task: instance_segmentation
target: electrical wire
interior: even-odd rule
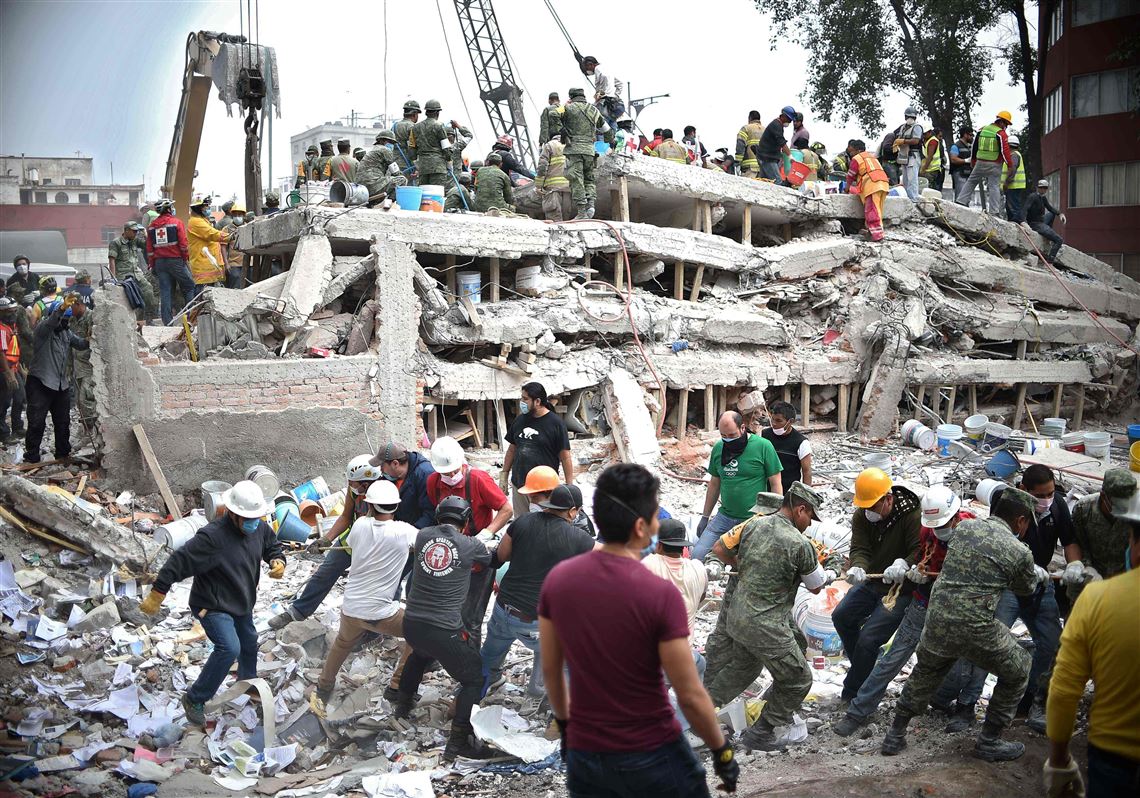
[[[554,7],[551,0],[544,0],[545,4],[564,37],[576,56],[580,54],[568,31]]]
[[[383,52],[382,69],[383,91],[383,114],[386,116],[389,109],[388,102],[388,79],[387,72],[388,50],[387,23],[387,0],[383,0],[382,8],[383,36]]]
[[[460,82],[451,49],[448,35],[444,21],[440,4],[440,0],[436,0],[436,7],[448,54],[450,63],[457,89],[469,123],[474,123],[474,119],[466,102],[466,98]]]

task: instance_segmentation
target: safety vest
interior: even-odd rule
[[[1011,183],[1009,185],[1010,190],[1026,189],[1025,159],[1019,153],[1017,157],[1018,164]],[[1008,172],[1008,167],[1003,161],[1001,176],[1001,182],[1004,187],[1007,178]]]
[[[682,164],[689,164],[689,151],[683,146],[671,139],[665,139],[654,150],[654,154],[663,159],[669,161]]]
[[[742,169],[747,170],[759,171],[759,162],[754,149],[759,143],[764,131],[764,127],[757,122],[751,122],[741,128],[737,135],[739,149],[740,142],[744,141],[744,150],[740,165]]]
[[[992,123],[980,129],[978,136],[976,160],[980,161],[995,162],[1002,159],[1002,148],[999,133],[1001,129],[998,125]]]
[[[551,139],[544,147],[549,147],[551,152],[547,165],[545,176],[536,179],[536,187],[555,190],[569,187],[569,181],[565,174],[565,167],[566,159],[564,151],[565,147],[561,142]]]
[[[929,172],[936,172],[941,171],[942,165],[942,149],[941,140],[935,136],[927,141],[924,147],[928,147],[930,142],[936,142],[935,152],[930,159],[930,163],[926,170]]]
[[[6,358],[10,366],[14,368],[19,365],[20,359],[20,347],[16,330],[11,326],[0,322],[0,350]]]
[[[878,159],[866,150],[855,155],[851,160],[851,164],[855,168],[859,186],[860,194],[864,194],[868,191],[880,190],[885,191],[889,190],[889,179]],[[869,187],[870,183],[883,183],[881,189]]]

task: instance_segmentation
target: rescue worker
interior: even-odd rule
[[[849,152],[851,148],[858,140],[849,140],[848,147],[838,153],[831,165],[830,181],[844,181],[850,165],[850,157]]]
[[[297,173],[294,185],[295,189],[308,182],[312,181],[321,180],[320,171],[318,167],[318,155],[319,151],[316,145],[310,145],[306,150],[306,157],[298,163],[297,169]]]
[[[228,289],[240,289],[244,287],[244,254],[238,247],[236,242],[238,227],[244,224],[245,210],[242,205],[236,203],[229,209],[229,214],[222,229],[228,238],[225,247],[225,255],[226,273],[225,284]]]
[[[1023,743],[1001,740],[1002,731],[1010,725],[1028,682],[1031,658],[1005,625],[995,618],[994,609],[1003,590],[1008,589],[1019,595],[1029,595],[1050,575],[1034,563],[1030,549],[1021,542],[1034,515],[1034,498],[1020,489],[1007,487],[988,520],[967,520],[958,526],[931,593],[925,625],[917,650],[917,664],[905,684],[880,752],[887,756],[898,754],[906,747],[906,728],[911,718],[924,712],[930,699],[960,656],[998,677],[973,754],[990,762],[1015,760],[1025,752]]]
[[[1011,165],[1002,164],[1000,181],[1005,200],[1006,220],[1016,223],[1023,221],[1022,208],[1026,185],[1026,176],[1024,159],[1020,152],[1020,146],[1019,137],[1011,133],[1008,138],[1011,160]]]
[[[564,126],[570,138],[566,143],[567,173],[575,206],[577,211],[576,219],[589,219],[595,217],[596,183],[595,168],[597,153],[594,145],[598,135],[603,134],[606,141],[612,145],[614,140],[612,131],[596,108],[587,103],[582,89],[572,88],[569,95],[570,100],[564,113]]]
[[[144,300],[144,308],[135,311],[138,316],[148,321],[154,318],[159,311],[157,299],[151,283],[146,277],[145,258],[145,250],[140,249],[139,233],[146,230],[139,222],[128,222],[124,227],[122,234],[108,244],[108,266],[112,278],[120,282],[132,276]]]
[[[473,138],[472,131],[455,120],[451,120],[447,134],[451,146],[449,150],[450,154],[450,171],[455,178],[464,171],[463,152]],[[445,184],[451,188],[455,185],[455,180],[450,180]]]
[[[799,154],[801,161],[808,169],[808,174],[804,177],[805,181],[819,181],[820,159],[808,144],[803,144],[801,139],[801,145],[795,148]]]
[[[800,149],[810,147],[810,133],[803,123],[804,118],[802,112],[796,112],[793,118],[793,132],[790,139],[790,146],[794,149]]]
[[[329,159],[327,169],[330,180],[344,180],[355,184],[357,161],[351,154],[351,142],[346,139],[342,139],[337,142],[338,154]]]
[[[502,158],[498,152],[492,152],[487,157],[486,161],[487,165],[479,169],[475,181],[475,189],[474,210],[481,212],[487,212],[493,207],[514,212],[513,195],[510,180],[506,174],[501,168]]]
[[[617,129],[615,132],[615,141],[614,148],[616,152],[628,154],[632,154],[638,151],[639,145],[638,137],[633,130],[633,121],[631,117],[624,114],[617,119]]]
[[[1044,259],[1050,263],[1054,262],[1064,242],[1063,238],[1052,228],[1053,222],[1058,218],[1063,225],[1067,223],[1066,215],[1052,206],[1047,197],[1050,186],[1048,179],[1040,179],[1036,185],[1036,192],[1027,199],[1023,211],[1025,222],[1029,228],[1051,242],[1051,246],[1048,252],[1044,254]]]
[[[357,181],[368,189],[371,204],[376,204],[384,197],[393,198],[396,186],[407,185],[407,177],[401,173],[397,155],[394,149],[395,137],[391,130],[383,129],[376,135],[374,147],[368,152],[358,166],[356,175]]]
[[[689,125],[684,128],[681,144],[689,151],[690,158],[690,162],[702,167],[706,165],[708,153],[703,143],[698,136],[694,125]]]
[[[497,153],[502,157],[502,168],[511,180],[512,186],[516,186],[518,178],[522,177],[533,180],[535,176],[530,170],[526,168],[513,152],[513,139],[509,136],[503,135],[498,137],[491,151]]]
[[[225,279],[224,260],[221,250],[221,243],[228,240],[227,236],[213,227],[210,215],[210,196],[199,195],[190,204],[190,219],[187,229],[187,234],[190,262],[190,270],[196,285],[201,286],[214,285]]]
[[[535,189],[541,198],[545,219],[549,221],[562,222],[570,207],[569,181],[566,175],[566,165],[565,146],[557,137],[549,140],[541,147],[535,181]]]
[[[760,177],[778,184],[782,184],[781,171],[781,162],[790,157],[791,152],[784,135],[784,130],[792,121],[797,113],[792,106],[785,106],[778,117],[770,122],[763,130],[759,140],[754,148],[760,164]]]
[[[316,161],[315,175],[314,180],[325,181],[330,180],[330,174],[329,163],[335,155],[333,148],[333,142],[330,140],[320,141],[320,154]]]
[[[57,282],[53,277],[45,276],[39,280],[39,297],[32,306],[30,310],[30,319],[33,329],[39,322],[47,312],[48,306],[59,299]]]
[[[625,103],[621,100],[622,88],[622,82],[614,79],[611,92],[610,78],[597,68],[599,64],[598,60],[593,56],[582,57],[575,53],[581,71],[593,89],[593,98],[595,106],[603,118],[611,128],[615,126],[617,118],[625,112]]]
[[[70,293],[64,299],[52,301],[34,331],[35,350],[34,357],[26,382],[28,424],[25,440],[24,463],[39,463],[41,457],[40,448],[45,431],[47,414],[51,414],[55,438],[54,456],[58,461],[67,458],[71,452],[70,423],[72,349],[89,349],[90,343],[70,330],[70,322],[83,316],[87,308],[77,293]]]
[[[474,198],[472,192],[472,175],[467,172],[462,172],[456,177],[457,184],[448,189],[445,195],[444,212],[470,211],[474,209]]]
[[[218,230],[222,230],[228,222],[232,207],[236,204],[236,200],[226,200],[220,207],[222,214],[220,218],[216,219],[212,219],[212,214],[211,217],[213,226]]]
[[[761,115],[759,111],[753,110],[748,113],[748,122],[737,134],[735,157],[735,161],[739,175],[755,179],[760,177],[760,167],[755,148],[759,145],[760,139],[764,132],[764,127],[761,123]]]
[[[848,193],[857,194],[864,206],[865,222],[872,241],[882,241],[884,236],[883,221],[883,209],[884,201],[890,189],[889,178],[877,158],[866,150],[864,142],[860,140],[852,140],[848,145],[847,154],[850,159],[848,170],[845,177]]]
[[[414,144],[410,142],[411,135],[414,125],[418,122],[421,108],[418,102],[414,100],[404,102],[403,111],[403,119],[397,121],[393,127],[395,153],[402,173],[407,179],[407,185],[418,185],[415,174],[417,154]]]
[[[970,197],[977,185],[985,185],[986,208],[990,214],[996,214],[1000,206],[1000,179],[1002,164],[1011,168],[1012,162],[1006,130],[1013,122],[1010,112],[1003,110],[998,113],[994,121],[979,130],[973,141],[970,160],[972,171],[956,196],[956,203],[968,206]]]
[[[922,147],[922,161],[919,168],[919,176],[927,179],[929,187],[941,192],[944,184],[945,168],[945,158],[943,157],[942,134],[941,128],[933,127],[924,133]]]
[[[540,130],[538,143],[541,146],[559,135],[562,123],[561,117],[562,109],[559,92],[551,92],[548,97],[548,106],[544,108],[540,116]]]
[[[159,214],[147,229],[147,255],[150,267],[158,280],[160,296],[160,314],[164,325],[169,325],[173,317],[173,287],[177,282],[186,303],[196,296],[198,289],[188,266],[189,256],[188,236],[183,222],[174,215],[175,208],[172,200],[163,198],[157,201],[155,207]]]
[[[922,126],[917,123],[917,108],[907,107],[904,113],[904,123],[896,129],[892,149],[895,156],[894,161],[900,174],[900,181],[911,201],[917,201],[919,197],[918,177],[921,160],[921,147],[924,134]]]
[[[968,126],[961,126],[958,131],[958,138],[950,148],[949,154],[950,170],[954,194],[956,198],[971,173],[970,158],[974,136],[974,131]],[[986,208],[984,191],[980,195],[982,210]]]
[[[447,186],[450,182],[447,177],[451,146],[446,127],[438,120],[442,107],[438,100],[428,100],[425,106],[426,118],[417,122],[412,129],[409,139],[409,144],[416,152],[417,185],[426,185]]]
[[[691,162],[691,154],[688,148],[677,142],[673,138],[673,131],[670,129],[662,129],[662,141],[654,149],[652,154],[665,160],[685,165]]]
[[[14,299],[18,299],[38,288],[38,277],[30,269],[30,257],[18,253],[13,259],[14,272],[6,281],[7,291]]]
[[[20,305],[7,296],[1,296],[0,301],[0,443],[19,439],[23,433],[22,415],[24,406],[24,376],[21,367],[21,345],[17,329],[17,315]],[[11,425],[7,422],[11,411]]]
[[[366,153],[365,149],[361,147],[353,148],[353,157],[358,163],[362,160]]]
[[[1083,565],[1080,579],[1075,578],[1076,568],[1067,582],[1075,586],[1113,576],[1125,570],[1125,552],[1128,546],[1129,523],[1119,518],[1126,511],[1132,498],[1137,493],[1137,484],[1131,472],[1121,467],[1105,471],[1100,493],[1081,498],[1072,511],[1075,551]]]
[[[92,429],[97,415],[94,385],[94,374],[89,347],[84,349],[73,349],[71,354],[72,358],[72,373],[75,390],[75,401],[81,423],[88,429]],[[78,294],[85,307],[85,312],[72,318],[69,328],[78,336],[90,343],[91,337],[94,303],[90,274],[84,270],[79,270],[73,292]]]

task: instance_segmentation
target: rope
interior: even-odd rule
[[[554,8],[551,0],[544,0],[546,6],[567,42],[576,56],[580,54],[567,29]]]
[[[383,0],[382,10],[383,34],[383,50],[382,69],[383,91],[383,114],[386,115],[389,109],[388,102],[387,58],[388,54],[387,21],[387,0]]]
[[[458,91],[468,120],[473,123],[474,119],[467,105],[465,94],[460,83],[449,40],[440,5],[440,0],[436,0],[437,13],[443,33],[451,67],[456,85]]]

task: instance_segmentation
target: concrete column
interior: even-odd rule
[[[416,378],[411,372],[418,337],[420,306],[413,288],[413,273],[417,263],[413,252],[407,245],[391,242],[375,242],[372,247],[377,263],[376,293],[380,308],[377,318],[376,336],[378,343],[377,369],[372,382],[377,395],[377,408],[382,415],[387,435],[409,447],[414,447],[416,423],[414,410],[416,403]]]

